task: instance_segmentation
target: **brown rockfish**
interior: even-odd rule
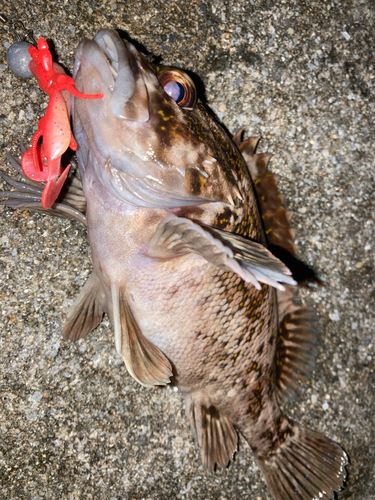
[[[104,312],[108,315],[114,332],[116,349],[123,358],[130,374],[144,386],[176,385],[185,397],[187,412],[201,452],[202,461],[207,468],[226,467],[237,449],[238,433],[247,439],[274,500],[332,498],[345,479],[346,454],[338,444],[320,434],[301,427],[283,414],[279,405],[298,393],[298,380],[306,380],[312,370],[316,353],[317,321],[313,311],[292,303],[292,287],[295,283],[288,268],[266,248],[268,244],[276,245],[293,254],[295,250],[287,212],[276,187],[277,179],[267,172],[268,155],[255,153],[258,137],[241,141],[241,132],[231,140],[197,99],[193,82],[185,72],[155,64],[112,30],[101,30],[93,40],[83,39],[76,52],[74,74],[77,89],[87,94],[103,93],[105,98],[93,100],[73,99],[72,112],[80,175],[87,207],[79,205],[79,186],[74,179],[63,200],[52,208],[56,214],[70,215],[83,221],[86,214],[89,239],[92,250],[93,271],[70,312],[63,328],[65,338],[75,340],[87,334],[101,322]],[[13,194],[13,200],[2,203],[14,206],[31,206],[21,195]],[[38,207],[38,196],[33,186],[33,204]]]

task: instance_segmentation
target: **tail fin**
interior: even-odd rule
[[[266,483],[272,496],[276,500],[313,500],[318,499],[333,500],[335,491],[341,490],[347,473],[345,467],[348,463],[348,458],[346,454],[338,444],[319,433],[303,428],[291,421],[291,431],[273,454],[266,457],[258,458],[258,462]]]

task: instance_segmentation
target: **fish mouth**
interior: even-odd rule
[[[74,70],[75,75],[82,64],[89,73],[90,68],[95,68],[99,74],[85,81],[85,88],[103,86],[110,95],[110,107],[113,115],[119,118],[143,123],[148,121],[150,115],[148,94],[141,67],[141,56],[132,44],[120,38],[116,31],[108,30],[100,30],[93,40],[85,39],[78,48],[76,54],[76,64]]]

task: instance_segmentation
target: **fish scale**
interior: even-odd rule
[[[265,286],[255,297],[253,293],[249,296],[249,287],[233,273],[224,273],[213,269],[214,273],[207,272],[202,277],[198,286],[192,287],[189,281],[185,287],[182,279],[178,293],[168,293],[168,285],[162,286],[165,296],[160,300],[154,300],[153,306],[155,310],[152,326],[142,320],[142,314],[137,314],[137,307],[134,308],[134,314],[143,332],[149,336],[175,364],[178,375],[178,384],[183,387],[188,384],[195,390],[202,388],[202,379],[217,380],[217,383],[226,387],[232,387],[238,377],[244,377],[248,384],[250,366],[255,362],[262,366],[258,345],[253,342],[268,343],[265,337],[275,308],[265,300],[271,291]],[[166,331],[165,316],[171,309],[171,294],[173,298],[173,317],[168,320],[173,326],[179,317],[190,317],[192,310],[196,319],[189,323],[183,331]],[[152,279],[148,273],[145,288],[152,286]],[[184,356],[176,356],[176,344],[183,346],[178,349]],[[162,331],[160,338],[152,332]],[[156,295],[153,289],[147,293],[152,296]],[[146,296],[146,291],[142,288],[141,295]],[[187,292],[189,296],[188,305],[185,299]],[[163,271],[162,275],[168,278],[168,273]],[[194,346],[193,353],[187,346]],[[267,347],[263,355],[269,355]],[[267,327],[262,330],[262,324]]]

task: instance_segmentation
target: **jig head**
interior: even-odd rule
[[[6,57],[9,68],[19,77],[27,79],[33,76],[29,68],[29,64],[31,60],[28,50],[32,45],[36,45],[32,30],[25,27],[22,21],[7,16],[0,12],[0,21],[7,26],[9,31],[10,31],[17,41],[10,46],[7,51]]]

